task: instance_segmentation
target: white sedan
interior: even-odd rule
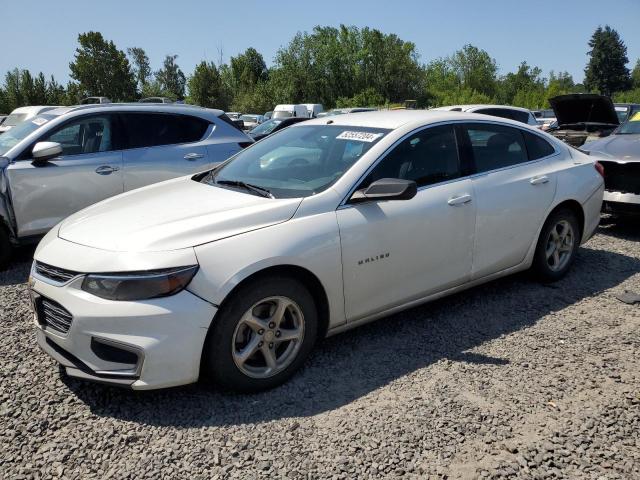
[[[602,169],[589,157],[544,133],[517,122],[474,114],[426,111],[367,112],[312,120],[287,128],[247,148],[213,170],[138,189],[87,208],[60,223],[39,243],[30,280],[38,344],[64,367],[69,375],[141,390],[195,383],[203,373],[225,388],[251,392],[279,385],[297,371],[319,339],[390,314],[530,267],[544,281],[555,281],[567,273],[578,249],[596,231],[603,195]]]

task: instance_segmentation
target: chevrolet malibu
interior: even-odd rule
[[[602,168],[588,156],[544,133],[513,121],[475,114],[423,111],[369,112],[312,120],[278,131],[211,170],[135,190],[96,204],[64,220],[46,235],[36,250],[30,281],[38,344],[73,376],[138,389],[151,389],[191,383],[206,375],[224,388],[253,392],[281,384],[299,369],[319,339],[451,293],[519,271],[532,269],[542,281],[554,281],[567,274],[579,246],[592,236],[598,224],[603,195]]]

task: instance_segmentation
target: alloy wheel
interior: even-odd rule
[[[567,264],[572,256],[575,238],[572,226],[567,220],[559,220],[550,231],[546,242],[545,255],[549,269],[555,272],[562,270]]]
[[[292,299],[282,296],[275,296],[263,299],[256,303],[242,315],[236,327],[232,339],[232,354],[235,365],[246,375],[253,378],[268,378],[281,372],[289,366],[295,359],[302,345],[304,337],[304,318],[301,308]]]

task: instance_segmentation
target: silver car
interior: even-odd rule
[[[67,216],[106,198],[157,182],[208,169],[228,158],[253,141],[236,127],[222,111],[182,105],[148,105],[136,103],[89,105],[51,110],[19,124],[0,136],[0,264],[8,262],[12,246],[38,238]]]

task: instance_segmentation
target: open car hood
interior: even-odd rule
[[[602,95],[592,94],[571,94],[552,97],[549,102],[555,113],[559,127],[566,125],[587,123],[592,124],[598,124],[614,126],[620,124],[613,103],[610,98]]]

